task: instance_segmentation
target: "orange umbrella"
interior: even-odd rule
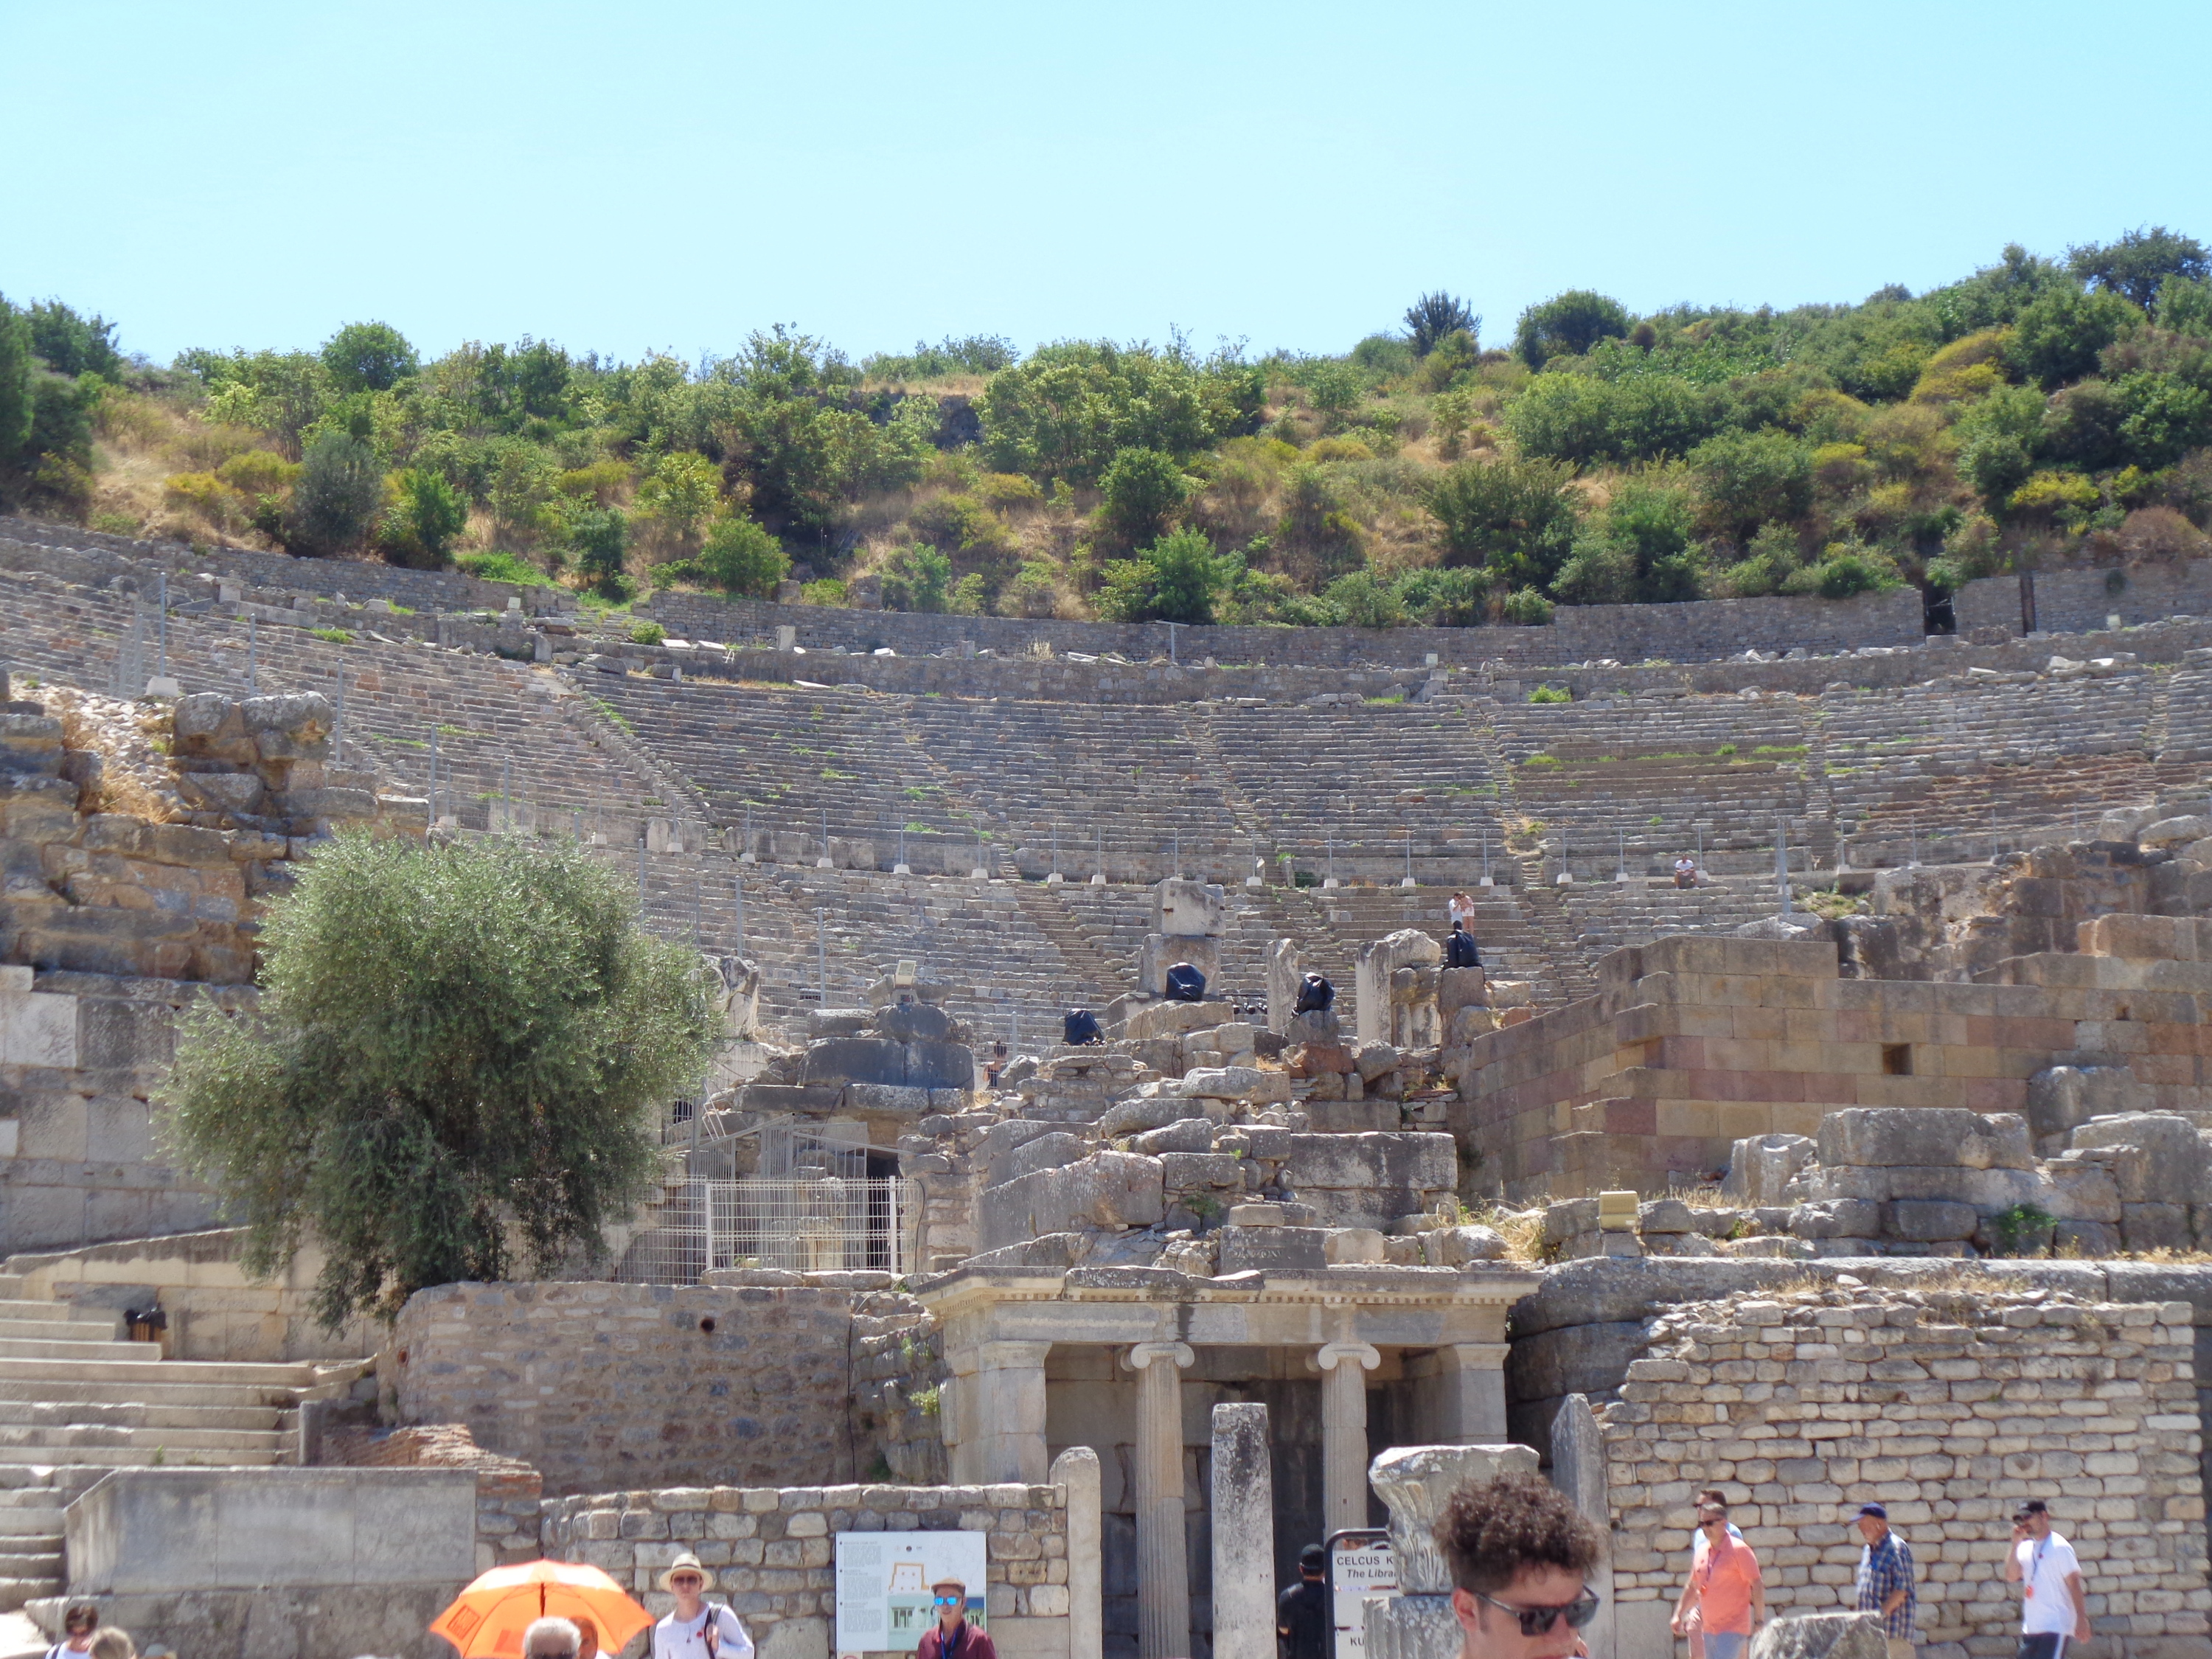
[[[453,1645],[464,1659],[520,1659],[524,1632],[533,1620],[547,1616],[590,1619],[597,1626],[601,1652],[617,1656],[638,1632],[653,1625],[652,1616],[606,1573],[595,1566],[543,1559],[495,1568],[471,1582],[428,1628]]]

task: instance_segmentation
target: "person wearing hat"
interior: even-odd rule
[[[1885,1506],[1871,1502],[1860,1507],[1856,1524],[1864,1541],[1856,1575],[1856,1609],[1881,1613],[1887,1644],[1887,1659],[1913,1659],[1917,1638],[1917,1600],[1914,1561],[1908,1546],[1890,1528]]]
[[[1279,1659],[1326,1659],[1331,1629],[1325,1583],[1326,1553],[1323,1545],[1312,1542],[1301,1549],[1298,1559],[1299,1581],[1279,1595],[1277,1628]]]
[[[693,1552],[684,1551],[659,1575],[658,1587],[675,1597],[675,1608],[653,1627],[651,1659],[753,1659],[754,1644],[739,1618],[726,1605],[708,1604],[703,1598],[705,1590],[712,1587],[713,1578]]]
[[[2023,1586],[2023,1634],[2017,1659],[2062,1659],[2068,1639],[2088,1640],[2091,1630],[2078,1559],[2069,1542],[2053,1530],[2046,1504],[2039,1499],[2027,1501],[2013,1516],[2012,1541],[2005,1569],[2005,1582]]]
[[[989,1633],[966,1622],[967,1586],[957,1578],[944,1578],[929,1587],[938,1622],[923,1633],[915,1649],[915,1659],[998,1659]]]

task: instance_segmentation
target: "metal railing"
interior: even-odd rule
[[[905,1274],[918,1269],[921,1212],[915,1182],[902,1177],[751,1178],[690,1181],[672,1187],[665,1200],[643,1220],[623,1258],[618,1277],[629,1282],[693,1285],[705,1271],[761,1266],[802,1272],[871,1270]]]

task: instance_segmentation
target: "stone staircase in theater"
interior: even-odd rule
[[[158,1466],[270,1467],[295,1461],[298,1404],[322,1382],[313,1364],[222,1364],[161,1359],[157,1344],[125,1340],[121,1314],[57,1302],[25,1299],[22,1277],[0,1273],[0,1610],[14,1611],[33,1598],[64,1594],[64,1512],[68,1504],[114,1468]]]

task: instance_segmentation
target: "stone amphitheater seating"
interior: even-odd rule
[[[1984,856],[2010,833],[2093,819],[2108,805],[2148,799],[2165,781],[2156,763],[2160,686],[2148,672],[2104,678],[2014,682],[1947,679],[1885,691],[1832,691],[1822,697],[1825,758],[1836,831],[1850,839],[1853,862],[1904,861],[1903,843],[1953,840],[1963,856]]]
[[[1775,823],[1786,822],[1798,872],[1831,867],[1842,836],[1850,864],[1899,862],[1946,830],[1966,857],[2013,837],[2113,806],[2202,794],[2212,752],[2212,652],[2196,652],[2178,668],[2079,678],[1942,678],[1894,689],[1745,696],[1656,692],[1548,706],[1495,701],[1483,676],[1460,675],[1420,702],[1295,707],[1214,702],[1115,707],[686,681],[544,668],[380,637],[374,614],[343,612],[354,644],[327,643],[298,625],[258,629],[258,687],[336,691],[343,665],[349,754],[375,762],[396,793],[423,793],[435,726],[443,811],[471,830],[505,825],[599,838],[625,871],[641,860],[650,922],[716,951],[736,948],[736,884],[746,883],[745,946],[768,962],[771,1013],[812,1001],[816,908],[829,912],[832,1001],[896,955],[919,957],[969,995],[963,1013],[1047,1020],[1070,1000],[1104,999],[1127,988],[1150,908],[1143,886],[1177,864],[1231,888],[1224,988],[1256,996],[1267,941],[1288,935],[1342,983],[1360,943],[1407,924],[1443,931],[1442,894],[1492,872],[1478,932],[1498,973],[1536,981],[1543,1001],[1579,992],[1603,950],[1685,929],[1729,927],[1770,911]],[[210,610],[201,572],[271,586],[247,597],[277,605],[287,592],[375,594],[423,608],[497,605],[510,590],[460,577],[223,550],[205,555],[0,520],[0,659],[30,672],[105,690],[136,622],[154,669],[150,559],[172,573],[167,659],[187,689],[246,690],[246,623]],[[661,613],[692,637],[747,637],[730,620],[781,610],[670,595]],[[1701,845],[1716,884],[1680,894],[1661,878],[1679,851]],[[1508,852],[1508,829],[1540,819],[1544,856]],[[1330,843],[1344,887],[1281,887],[1284,854],[1306,884],[1328,874]],[[977,618],[903,618],[963,637]],[[871,627],[869,613],[819,613],[847,631]],[[1055,832],[1066,886],[1046,887]],[[906,826],[906,854],[914,878],[890,875]],[[825,814],[834,869],[817,870]],[[1103,849],[1110,886],[1086,885]],[[1417,890],[1401,890],[1409,841]],[[994,882],[967,879],[980,855]],[[1271,884],[1244,887],[1257,862]]]

